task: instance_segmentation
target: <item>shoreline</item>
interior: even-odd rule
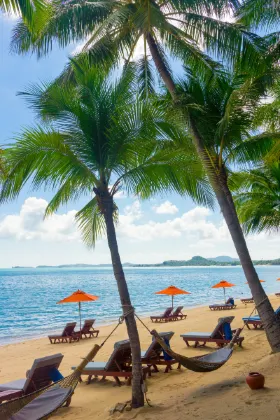
[[[2,343],[0,342],[0,348],[11,345],[21,343],[28,341],[39,340],[45,338],[49,335],[54,334],[58,334],[63,330],[63,326],[56,330],[50,330],[38,335],[30,337],[26,336],[26,337],[22,336],[13,340],[9,342]],[[169,306],[167,305],[154,311],[150,311],[149,314],[144,313],[140,313],[140,317],[147,321],[149,317],[163,312]],[[102,323],[95,323],[94,326],[97,329],[108,327],[112,326],[118,322],[117,318],[114,320]],[[199,304],[195,305],[184,305],[183,313],[188,311],[199,308],[208,308],[208,306],[204,304]],[[239,305],[243,305],[240,300],[242,298],[238,297],[234,300],[239,301]],[[213,303],[224,303],[224,301],[219,301],[218,299]],[[274,294],[269,294],[268,297],[274,296]],[[176,308],[176,305],[173,306]],[[279,303],[280,305],[280,298]],[[78,328],[78,321],[77,326]],[[83,319],[82,322],[83,324]]]
[[[137,415],[137,420],[148,420],[152,418],[166,420],[170,419],[177,420],[191,416],[199,419],[224,420],[226,411],[226,420],[237,420],[241,417],[260,420],[272,410],[280,409],[279,396],[280,354],[271,355],[264,331],[243,329],[242,334],[245,338],[243,348],[235,347],[232,357],[222,368],[210,373],[197,373],[183,368],[180,370],[174,369],[166,375],[161,367],[159,373],[154,373],[147,380],[149,398],[153,407],[145,407],[118,415],[109,416],[109,411],[116,403],[130,400],[131,388],[126,386],[115,387],[111,377],[102,382],[94,380],[89,386],[84,382],[78,385],[69,408],[61,408],[55,416],[56,419],[85,420],[92,418],[96,420],[104,420],[116,418],[126,420],[133,420]],[[95,344],[101,344],[112,329],[111,325],[100,328],[100,333],[98,339],[84,339],[77,343],[51,345],[46,337],[0,346],[0,357],[4,360],[0,372],[0,383],[23,378],[35,359],[57,353],[64,355],[60,368],[61,373],[66,376],[72,372],[71,367],[76,366]],[[180,354],[191,357],[212,352],[217,348],[211,343],[207,348],[188,348],[179,334],[194,331],[213,331],[219,317],[234,316],[232,328],[243,327],[242,317],[249,315],[253,308],[253,304],[244,305],[237,301],[237,308],[229,311],[210,311],[208,307],[202,306],[187,310],[187,320],[158,324],[152,323],[146,318],[142,318],[150,329],[155,328],[159,331],[171,331],[175,333],[171,342],[171,347]],[[106,361],[110,357],[115,342],[127,338],[126,326],[122,324],[113,334],[96,356],[95,361]],[[260,371],[266,375],[267,389],[252,393],[245,383],[245,376],[250,371]],[[152,339],[140,322],[138,325],[142,351],[147,349]],[[275,310],[279,305],[280,300],[273,296],[269,296]],[[259,399],[260,394],[264,409],[260,411]],[[276,419],[280,412],[277,417],[274,412],[269,416]]]
[[[3,343],[3,345],[0,341],[0,348],[14,344],[22,343],[28,341],[39,340],[44,338],[51,334],[59,334],[63,328],[55,330],[51,330],[47,332],[42,333],[32,337],[25,337],[23,336],[9,342]],[[156,315],[164,311],[167,305],[154,311],[149,312],[149,314],[144,313],[140,313],[141,318],[147,321],[150,316]],[[117,318],[116,320],[107,322],[95,323],[94,325],[96,329],[112,326],[118,322]],[[199,304],[197,305],[190,305],[192,306],[185,305],[183,311],[184,312],[193,310],[199,308],[208,308],[208,306],[204,304]],[[239,300],[243,298],[239,296],[234,300],[239,301],[239,305],[245,305]],[[275,297],[275,293],[268,294],[268,298]],[[216,300],[214,303],[223,303],[223,301]],[[279,300],[279,306],[280,304],[280,298]],[[224,311],[220,311],[222,314]],[[225,311],[226,312],[231,312],[229,311]]]
[[[23,337],[23,336],[19,338],[3,344],[0,341],[0,348],[2,347],[34,340],[39,340],[47,337],[47,335],[56,334],[58,334],[62,331],[63,327],[62,328],[55,330],[51,330],[47,332],[41,334],[37,336],[29,337]],[[144,313],[140,314],[141,318],[144,320],[149,320],[150,315],[151,316],[156,315],[164,311],[167,306],[166,307],[160,308],[154,311],[152,311],[148,314]],[[118,319],[115,319],[117,320],[101,323],[95,323],[94,326],[97,329],[104,327],[108,327],[118,323]],[[184,307],[184,311],[199,308],[208,307],[204,304],[200,304],[202,305],[197,305],[187,306],[186,304]],[[215,302],[218,303],[222,303],[219,301]],[[240,300],[239,298],[236,299]],[[175,305],[174,308],[176,307]],[[83,324],[83,319],[82,322]]]

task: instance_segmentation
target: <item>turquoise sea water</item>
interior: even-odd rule
[[[116,322],[121,313],[116,283],[111,268],[69,269],[51,269],[0,269],[0,345],[15,341],[42,336],[59,331],[68,321],[78,321],[78,304],[72,304],[56,305],[57,301],[67,296],[79,288],[91,294],[99,295],[99,300],[82,305],[82,318],[96,318],[97,325]],[[211,289],[212,285],[224,278],[237,286],[228,290],[227,295],[238,298],[250,296],[250,292],[243,273],[241,267],[187,267],[185,268],[126,268],[125,271],[133,304],[139,314],[144,315],[160,312],[170,304],[171,298],[167,296],[156,295],[153,293],[170,285],[175,285],[190,292],[192,294],[175,297],[174,305],[183,304],[185,308],[223,301],[223,289]],[[260,278],[267,281],[263,285],[268,294],[280,291],[280,282],[275,281],[280,275],[280,266],[258,266],[257,270]]]

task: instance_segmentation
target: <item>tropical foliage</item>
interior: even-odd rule
[[[239,218],[246,233],[254,232],[258,233],[262,231],[275,232],[279,231],[280,227],[280,163],[275,163],[235,175],[235,181],[239,190],[234,196]]]
[[[37,31],[40,24],[40,28],[44,24],[45,20],[49,18],[50,5],[43,0],[0,0],[0,11],[20,17],[22,18],[22,22],[28,27],[30,31]]]
[[[72,43],[82,43],[82,56],[88,58],[91,63],[99,63],[113,65],[124,61],[129,62],[138,52],[141,41],[145,50],[141,55],[144,60],[146,78],[149,71],[148,47],[154,59],[154,52],[160,56],[164,71],[170,72],[169,60],[175,58],[198,71],[213,70],[218,66],[208,55],[222,59],[229,65],[238,62],[243,65],[256,65],[263,55],[265,46],[261,38],[245,29],[242,25],[226,22],[226,18],[236,12],[238,5],[238,1],[213,0],[185,1],[144,0],[124,1],[116,0],[108,2],[99,0],[82,1],[73,0],[65,2],[50,2],[52,10],[37,28],[28,27],[24,21],[18,23],[15,28],[12,44],[14,50],[20,53],[28,51],[32,51],[39,56],[46,54],[51,50],[55,41],[62,47]]]
[[[47,209],[48,214],[57,210],[60,205],[84,195],[92,196],[94,188],[107,188],[112,198],[121,188],[130,194],[145,198],[160,191],[183,193],[191,194],[196,201],[205,205],[212,205],[212,197],[201,166],[193,151],[187,156],[177,152],[187,144],[191,148],[190,140],[182,129],[167,122],[164,108],[148,102],[139,102],[133,88],[133,70],[127,70],[122,78],[115,83],[109,83],[109,77],[104,79],[100,71],[93,68],[85,72],[76,67],[75,74],[76,85],[70,84],[62,87],[56,83],[48,85],[32,85],[28,91],[21,93],[40,118],[45,123],[23,131],[16,139],[15,145],[5,151],[12,168],[2,190],[2,200],[15,198],[25,183],[31,178],[32,186],[37,189],[43,186],[58,190]],[[102,233],[102,222],[99,226],[100,211],[96,197],[93,197],[84,209],[79,212],[77,218],[82,224],[85,240],[89,245],[94,243],[99,233]],[[90,211],[96,223],[85,227],[84,219]]]

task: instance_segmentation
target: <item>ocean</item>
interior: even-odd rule
[[[115,279],[111,268],[105,268],[61,269],[56,268],[24,269],[0,269],[0,345],[22,340],[45,336],[51,333],[59,332],[66,322],[79,321],[78,312],[78,304],[57,304],[55,303],[78,289],[99,296],[98,301],[82,303],[82,319],[95,318],[97,326],[116,322],[121,314],[120,303]],[[176,296],[174,300],[174,305],[184,305],[184,309],[223,301],[223,289],[212,289],[211,286],[223,279],[235,284],[232,289],[227,289],[227,295],[237,298],[250,296],[250,291],[241,267],[224,267],[136,268],[128,267],[125,271],[132,302],[138,314],[145,316],[156,313],[160,313],[171,303],[171,297],[155,294],[155,292],[174,284],[192,294]],[[280,291],[280,282],[275,281],[280,275],[280,266],[256,266],[260,278],[266,281],[263,285],[268,294]]]

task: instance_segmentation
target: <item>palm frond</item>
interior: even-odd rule
[[[102,237],[106,234],[106,227],[105,220],[103,215],[100,211],[97,198],[95,197],[87,203],[81,210],[77,212],[76,216],[76,220],[79,228],[81,232],[83,241],[89,248],[93,248],[97,240]],[[117,222],[118,214],[117,208],[115,204],[115,210],[114,215],[115,223]]]
[[[239,218],[243,226],[246,233],[259,233],[263,231],[272,232],[278,232],[280,228],[280,165],[278,163],[261,167],[248,172],[238,173],[234,176],[235,190],[234,198]]]

